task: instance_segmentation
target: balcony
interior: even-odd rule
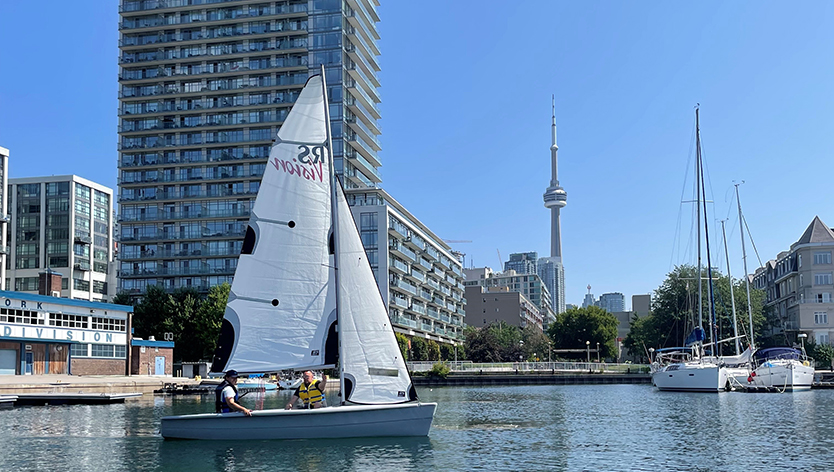
[[[433,270],[432,269],[432,263],[421,257],[419,261],[419,263],[421,266],[429,271]]]
[[[405,246],[400,242],[392,239],[389,243],[389,249],[393,252],[403,256],[408,260],[413,261],[417,258],[416,254]]]
[[[450,315],[445,314],[441,313],[440,316],[440,321],[444,322],[444,323],[448,324],[451,322],[451,318]]]
[[[349,61],[345,66],[349,74],[356,83],[368,85],[364,89],[366,92],[375,103],[381,103],[381,96],[377,88],[379,87],[379,80],[373,75],[366,75],[362,68],[357,66],[353,61]]]
[[[428,246],[424,254],[428,257],[434,260],[438,260],[439,256],[439,254],[437,250],[431,246]]]
[[[418,297],[428,302],[432,300],[432,295],[430,294],[432,293],[427,290],[421,288],[416,295]]]
[[[429,307],[428,306],[426,315],[431,318],[437,320],[441,319],[440,318],[440,311],[433,307]]]
[[[201,208],[200,209],[187,211],[161,211],[154,213],[143,213],[124,215],[118,217],[118,222],[159,221],[189,219],[224,218],[249,217],[251,213],[249,208],[235,209],[212,210]]]
[[[427,282],[429,286],[436,290],[439,290],[440,284],[434,279],[430,277],[427,277]]]
[[[432,332],[432,325],[429,323],[422,322],[421,325],[421,329],[424,331],[428,332]]]
[[[417,290],[415,286],[401,279],[394,278],[390,282],[391,287],[396,288],[409,293],[413,295],[417,295]]]
[[[400,315],[396,315],[391,318],[392,323],[397,325],[410,327],[416,329],[417,327],[417,321],[408,318]]]
[[[402,274],[406,276],[409,272],[409,268],[408,265],[398,259],[390,258],[389,261],[389,267]]]
[[[443,335],[445,336],[447,332],[445,331],[447,330],[440,326],[435,326],[434,331],[437,334]]]
[[[411,306],[409,309],[414,312],[422,315],[426,315],[427,311],[426,306],[425,306],[421,304],[412,302]]]
[[[419,283],[425,283],[426,279],[426,277],[422,272],[413,269],[409,272],[411,273],[404,274],[408,277],[412,279],[417,281]]]
[[[348,158],[350,163],[369,179],[375,183],[381,182],[381,176],[376,168],[369,160],[374,160],[378,161],[373,153],[355,133],[347,133],[344,139],[351,145],[345,151],[344,156]]]
[[[407,309],[409,308],[409,303],[407,299],[398,297],[397,296],[393,296],[392,298],[391,296],[391,303],[396,306]]]
[[[404,242],[419,251],[425,250],[427,246],[426,242],[419,236],[413,233],[411,233],[405,240]]]
[[[362,137],[373,149],[375,151],[381,151],[381,144],[372,130],[367,126],[363,120],[357,118],[357,116],[349,113],[349,115],[345,119],[349,127]],[[377,166],[381,165],[381,163],[377,162]]]
[[[448,323],[454,326],[462,326],[462,323],[460,318],[456,317],[452,317],[450,323]]]
[[[433,297],[431,302],[441,307],[446,307],[444,299],[435,295]]]

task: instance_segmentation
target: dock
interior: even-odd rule
[[[68,405],[81,404],[101,404],[124,403],[125,399],[140,397],[144,394],[137,392],[133,393],[117,393],[113,394],[103,393],[48,393],[26,394],[20,394],[15,397],[14,406],[20,406]]]
[[[161,388],[167,383],[174,383],[185,386],[190,385],[196,386],[200,383],[192,379],[183,378],[148,376],[82,376],[49,374],[47,375],[25,376],[16,375],[0,376],[0,396],[7,395],[36,394],[75,394],[79,393],[88,394],[119,394],[146,393],[151,394],[156,390]]]

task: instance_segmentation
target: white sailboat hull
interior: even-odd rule
[[[751,376],[753,382],[748,382],[746,377],[742,383],[751,386],[773,388],[792,391],[810,390],[813,382],[815,369],[797,360],[791,360],[782,359],[767,361],[754,370],[755,376]]]
[[[431,426],[437,403],[406,403],[390,405],[361,405],[304,410],[269,410],[253,411],[251,417],[238,413],[182,415],[162,418],[160,431],[165,439],[239,440],[257,439],[300,439],[427,436]]]
[[[729,378],[738,374],[737,370],[746,372],[746,369],[738,369],[723,367],[710,363],[691,362],[667,365],[652,374],[652,382],[661,391],[721,392],[725,391]]]

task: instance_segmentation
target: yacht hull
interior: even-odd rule
[[[782,390],[795,391],[810,390],[812,385],[815,371],[813,367],[804,365],[803,363],[796,360],[776,360],[766,362],[761,365],[754,371],[755,375],[744,379],[746,384],[753,387],[757,387],[776,388]],[[753,380],[748,382],[749,378]]]
[[[240,413],[202,414],[163,417],[161,423],[160,432],[165,439],[240,440],[257,439],[311,439],[334,438],[428,436],[436,408],[436,403],[407,403],[391,405],[362,405],[303,410],[269,410],[253,411],[250,418]]]
[[[729,384],[729,380],[735,373],[732,368],[720,367],[714,364],[686,363],[684,364],[673,364],[665,367],[653,373],[652,378],[653,383],[659,390],[664,391],[709,392],[724,392]]]

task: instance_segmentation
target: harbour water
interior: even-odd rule
[[[226,441],[164,441],[158,434],[159,419],[166,415],[213,411],[213,398],[148,396],[117,405],[32,407],[0,411],[0,435],[4,445],[3,470],[59,470],[236,471],[275,470],[323,471],[370,470],[548,470],[699,471],[834,470],[834,390],[819,390],[790,394],[696,394],[661,392],[644,385],[579,385],[575,386],[481,387],[421,389],[421,400],[439,402],[430,438],[309,441]],[[277,392],[258,397],[249,395],[241,401],[248,406],[282,407],[290,393]]]

